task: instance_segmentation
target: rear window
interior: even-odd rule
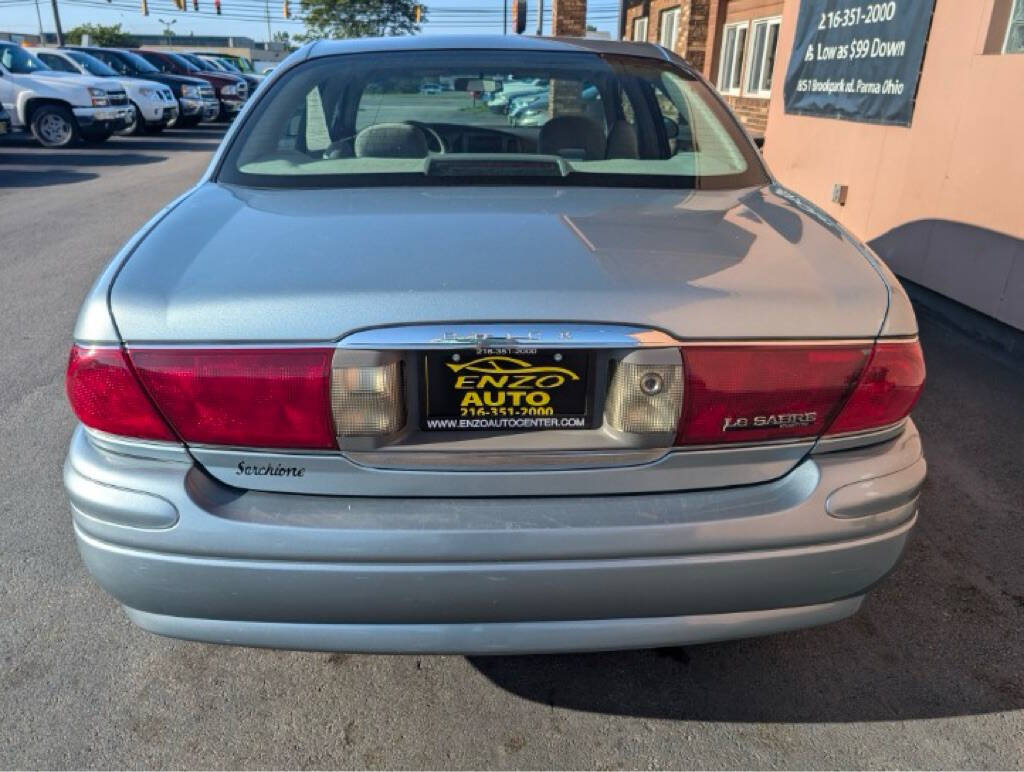
[[[218,174],[221,181],[243,185],[284,187],[408,184],[525,184],[730,188],[762,184],[768,180],[762,166],[732,116],[696,77],[666,61],[586,53],[487,51],[427,51],[337,55],[299,65],[273,86],[249,116],[230,147]]]

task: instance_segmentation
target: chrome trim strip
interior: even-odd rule
[[[112,434],[82,425],[90,442],[99,449],[120,455],[164,461],[185,462],[192,462],[185,447],[178,442],[136,439]]]
[[[335,340],[314,342],[306,341],[293,341],[284,340],[280,341],[248,342],[227,341],[223,342],[214,342],[206,341],[199,343],[177,342],[166,343],[152,342],[137,342],[125,341],[124,346],[129,352],[133,350],[174,350],[243,349],[252,350],[313,348],[328,349],[334,348],[337,344]]]
[[[600,467],[619,467],[643,465],[655,462],[667,455],[671,449],[656,448],[633,450],[536,451],[489,452],[443,451],[406,451],[402,452],[374,451],[346,451],[341,454],[351,462],[363,467],[392,470],[471,471],[497,471],[501,472],[555,470],[562,471]]]
[[[473,324],[427,325],[398,326],[369,329],[353,333],[341,339],[338,347],[361,349],[443,349],[457,347],[492,348],[614,348],[669,347],[678,345],[678,341],[667,333],[649,328],[620,325],[563,324],[541,323],[504,323],[482,322]]]
[[[846,434],[822,437],[813,448],[812,454],[821,454],[842,451],[880,443],[894,439],[904,432],[908,422],[907,417],[901,421],[889,426],[865,432],[854,432]]]
[[[429,339],[418,340],[392,333],[378,338],[375,334],[385,331],[411,330],[415,328],[378,328],[353,333],[339,340],[313,341],[280,340],[256,342],[216,341],[159,343],[154,341],[125,341],[124,347],[128,349],[182,349],[232,348],[249,349],[280,348],[352,348],[361,349],[412,348],[425,349],[458,347],[462,346],[540,348],[651,348],[677,346],[690,348],[736,346],[869,346],[875,343],[914,343],[917,336],[894,338],[761,338],[718,340],[710,339],[692,340],[677,338],[661,331],[642,328],[621,327],[617,330],[632,330],[637,337],[609,338],[605,340],[536,340],[491,336],[481,339],[474,337],[435,340]],[[119,343],[82,341],[75,340],[76,345],[92,348],[121,348]],[[530,325],[530,330],[536,332],[540,326]],[[595,326],[598,331],[605,331],[609,328]],[[558,330],[564,330],[566,326],[557,325]]]
[[[209,444],[205,443],[194,443],[190,442],[186,444],[190,450],[199,451],[220,451],[244,454],[263,454],[268,457],[275,456],[292,456],[313,457],[317,456],[330,457],[340,457],[340,452],[337,448],[327,449],[279,448]]]

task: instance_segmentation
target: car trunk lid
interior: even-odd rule
[[[826,221],[771,189],[720,192],[544,188],[455,188],[255,191],[204,184],[151,233],[125,265],[111,291],[112,312],[143,382],[172,423],[208,420],[201,384],[180,392],[181,347],[251,362],[231,378],[278,372],[278,361],[252,364],[253,352],[314,351],[310,373],[331,372],[330,406],[316,408],[326,421],[332,413],[339,447],[277,446],[273,429],[258,442],[219,442],[199,431],[188,444],[210,473],[235,486],[312,493],[459,495],[531,495],[660,491],[761,482],[786,473],[806,454],[859,376],[886,313],[887,287],[859,250]],[[452,381],[443,388],[510,387],[508,377],[574,381],[557,400],[542,403],[580,423],[527,426],[517,417],[509,426],[429,425],[430,416],[452,417],[461,407],[428,383],[443,374]],[[378,438],[347,432],[339,418],[339,383],[364,380],[384,366],[400,367],[402,422]],[[715,413],[729,389],[741,396],[766,378],[755,358],[737,383],[737,346],[786,346],[777,410],[754,405],[743,414]],[[615,389],[634,390],[652,374],[660,381],[646,407],[672,392],[676,413],[661,411],[657,430],[627,425]],[[295,385],[266,382],[278,428],[298,425],[286,402]],[[506,409],[493,400],[529,396],[495,391],[475,397],[485,410]],[[705,415],[701,429],[676,430],[680,411]],[[252,417],[267,403],[257,384]],[[838,366],[821,393],[816,377]],[[231,410],[232,395],[220,390],[218,398]],[[183,365],[197,372],[214,360]]]

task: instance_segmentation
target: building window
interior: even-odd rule
[[[648,25],[648,18],[646,16],[633,19],[632,34],[632,40],[634,41],[647,42]]]
[[[1009,20],[1004,48],[1004,53],[1024,53],[1024,0],[1015,0],[1014,6]]]
[[[661,12],[659,19],[659,41],[661,46],[670,50],[674,50],[677,37],[679,15],[680,11],[678,7]]]
[[[740,94],[749,22],[743,22],[726,25],[723,31],[723,42],[718,80],[718,90],[724,94]]]
[[[766,98],[770,96],[778,39],[781,22],[780,18],[754,20],[752,27],[746,91],[749,95]]]

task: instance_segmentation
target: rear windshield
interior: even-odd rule
[[[231,145],[218,174],[222,182],[263,187],[300,187],[405,184],[537,184],[664,187],[735,188],[766,183],[763,167],[731,115],[696,77],[666,61],[588,53],[523,51],[436,51],[337,55],[298,65],[265,93]]]

